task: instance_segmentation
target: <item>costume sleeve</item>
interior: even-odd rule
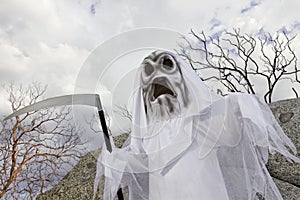
[[[244,121],[250,121],[253,125],[257,127],[259,131],[249,132],[249,136],[252,142],[258,146],[268,148],[269,152],[273,154],[277,152],[283,155],[287,158],[296,162],[300,162],[300,159],[292,155],[297,153],[296,148],[290,139],[286,135],[276,120],[273,114],[268,105],[261,101],[259,99],[257,96],[245,94],[239,94],[237,95],[233,95],[237,101],[240,109],[241,115]]]
[[[257,195],[258,193],[267,200],[282,200],[282,197],[277,187],[269,173],[265,165],[268,160],[269,152],[273,153],[277,152],[283,155],[290,161],[300,162],[299,158],[293,155],[296,153],[296,148],[289,138],[286,136],[267,105],[263,102],[253,95],[236,93],[238,94],[230,94],[229,97],[231,104],[238,106],[238,110],[235,113],[236,116],[231,120],[236,120],[236,124],[240,124],[239,141],[235,146],[229,146],[223,145],[218,148],[218,158],[229,198],[233,200],[246,199],[248,200],[259,199]],[[230,131],[229,126],[227,131]]]

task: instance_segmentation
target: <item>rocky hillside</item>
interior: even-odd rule
[[[90,152],[81,160],[78,163],[57,186],[37,197],[38,200],[73,200],[92,199],[94,178],[96,171],[96,158],[99,152]],[[277,154],[271,156],[267,165],[269,171],[280,190],[285,200],[300,200],[300,164],[291,163],[281,156]],[[298,157],[300,157],[300,98],[297,99],[285,100],[272,103],[270,106],[275,116],[288,136],[292,139],[293,143],[296,144],[298,151]],[[116,144],[121,145],[127,135],[116,138]],[[125,191],[125,196],[129,195]],[[97,199],[102,199],[99,195]]]

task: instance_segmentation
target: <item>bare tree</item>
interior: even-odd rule
[[[116,109],[113,111],[117,114],[124,119],[131,123],[132,123],[132,117],[133,119],[132,113],[131,113],[126,105],[120,106],[122,105],[116,105]],[[132,129],[131,131],[131,127],[130,127],[126,130],[123,131],[128,134],[131,133]]]
[[[46,109],[42,111],[35,111],[19,116],[7,121],[2,121],[0,125],[0,198],[7,199],[33,199],[38,194],[43,192],[51,186],[55,185],[75,163],[81,157],[80,140],[76,128],[71,122],[70,107]],[[12,84],[6,87],[9,96],[8,100],[13,112],[23,107],[37,102],[45,92],[47,88],[35,83],[25,88],[21,85],[17,88]]]
[[[299,77],[300,69],[297,68],[297,58],[291,44],[295,37],[289,37],[285,32],[278,33],[274,36],[267,34],[260,36],[255,36],[247,34],[242,34],[239,29],[234,29],[233,31],[229,31],[220,36],[212,37],[214,36],[207,37],[202,31],[199,35],[192,30],[191,34],[196,41],[195,44],[186,38],[184,38],[185,42],[181,47],[179,54],[188,60],[191,66],[202,75],[208,70],[208,75],[201,78],[205,81],[218,81],[225,87],[227,91],[217,90],[224,95],[228,92],[245,92],[255,94],[257,89],[262,86],[254,83],[259,79],[264,81],[266,89],[264,96],[265,101],[268,103],[272,102],[274,90],[279,83],[285,80],[299,84]],[[191,54],[196,54],[200,55],[200,59],[196,59]],[[291,90],[298,96],[296,89],[292,86]]]

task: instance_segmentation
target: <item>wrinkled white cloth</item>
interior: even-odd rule
[[[296,148],[280,127],[268,106],[253,95],[236,93],[223,97],[217,95],[210,91],[188,64],[173,53],[161,51],[157,51],[147,57],[156,68],[146,67],[142,64],[138,72],[134,90],[132,131],[129,145],[120,149],[114,148],[112,153],[107,152],[104,147],[98,160],[97,173],[94,188],[96,194],[101,175],[105,176],[105,187],[103,196],[105,200],[114,198],[119,187],[128,187],[131,200],[141,199],[158,200],[179,199],[202,200],[253,200],[258,199],[257,192],[269,200],[278,200],[282,198],[265,165],[268,160],[269,152],[273,154],[277,152],[283,155],[288,159],[300,163],[300,159],[289,152],[296,153]],[[146,83],[142,77],[145,69],[149,68],[146,75],[153,73],[158,73],[152,76],[163,76],[168,79],[171,73],[159,69],[159,60],[170,59],[174,64],[165,63],[174,71],[173,67],[177,67],[176,77],[181,77],[180,84],[186,84],[177,90],[172,88],[179,84],[171,80],[167,81],[173,91],[172,95],[163,95],[157,98],[161,98],[160,106],[165,107],[163,111],[156,110],[151,113],[148,105],[157,101],[146,102],[147,98],[143,89]],[[178,100],[178,104],[174,102],[172,109],[177,110],[175,115],[168,111],[170,104],[169,98],[179,98],[178,95],[188,95],[188,104],[183,105],[184,100]],[[167,117],[156,116],[167,112]],[[182,90],[186,87],[187,91]]]

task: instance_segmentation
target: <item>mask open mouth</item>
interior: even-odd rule
[[[167,82],[167,80],[166,79],[162,79],[164,80],[154,81],[153,85],[152,83],[152,88],[153,92],[152,101],[156,100],[159,96],[164,95],[170,95],[174,97],[176,96],[175,94]]]

